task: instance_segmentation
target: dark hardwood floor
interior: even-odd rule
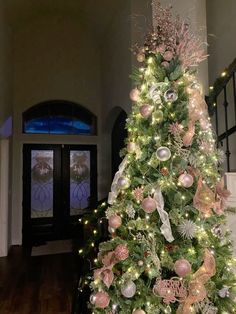
[[[71,311],[72,298],[76,275],[75,257],[71,254],[63,254],[43,256],[31,257],[30,252],[19,247],[13,247],[10,252],[9,256],[5,258],[0,258],[0,314],[69,314]]]

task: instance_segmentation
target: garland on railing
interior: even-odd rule
[[[208,97],[207,95],[207,101],[209,113],[211,115],[213,115],[215,109],[216,103],[216,99],[217,97],[226,85],[232,76],[232,75],[236,70],[236,57],[233,62],[222,72],[220,77],[215,80],[214,85],[210,87],[210,92]]]

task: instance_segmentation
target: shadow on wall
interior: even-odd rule
[[[111,162],[112,178],[113,178],[122,160],[122,158],[120,155],[120,151],[124,148],[125,144],[125,138],[126,140],[128,134],[126,128],[125,129],[126,124],[127,114],[121,107],[116,107],[111,110],[111,111],[108,116],[107,122],[108,120],[107,126],[109,129],[109,134],[111,134]]]

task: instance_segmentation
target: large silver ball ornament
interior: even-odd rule
[[[130,184],[130,180],[128,178],[124,177],[120,177],[118,180],[117,184],[120,189],[124,190],[128,188],[129,188]]]
[[[164,94],[164,98],[166,102],[174,102],[178,99],[178,95],[176,91],[173,89],[168,89]]]
[[[130,280],[131,281],[126,282],[126,283],[121,289],[121,293],[124,297],[128,298],[132,298],[135,295],[136,291],[136,286],[134,282]]]
[[[192,186],[194,181],[193,177],[191,177],[193,176],[187,173],[184,173],[180,175],[178,179],[178,181],[180,184],[182,186],[186,188],[188,188]]]
[[[171,152],[169,148],[165,147],[159,147],[156,152],[157,159],[161,161],[165,161],[169,160],[171,156]]]

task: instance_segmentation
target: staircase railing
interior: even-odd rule
[[[232,168],[230,163],[231,149],[229,137],[236,132],[236,73],[236,58],[224,72],[222,72],[221,76],[217,79],[212,87],[210,87],[210,94],[206,98],[209,110],[210,115],[215,123],[215,127],[217,138],[217,143],[218,147],[223,145],[224,140],[225,142],[225,151],[226,157],[227,171],[230,172]],[[234,125],[229,128],[229,108],[234,114]],[[220,106],[223,106],[223,115],[219,116]],[[223,123],[225,127],[223,132],[220,132],[222,124]]]

